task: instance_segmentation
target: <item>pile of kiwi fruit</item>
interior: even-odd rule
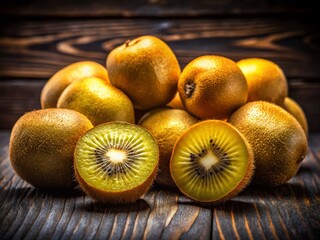
[[[212,204],[223,202],[235,196],[250,184],[256,184],[262,187],[278,186],[287,182],[296,174],[307,150],[308,125],[304,112],[297,102],[289,98],[286,76],[278,65],[270,60],[259,58],[249,58],[236,62],[223,56],[211,55],[200,56],[188,63],[182,71],[174,53],[165,42],[154,36],[142,36],[135,39],[127,41],[110,52],[106,59],[106,67],[91,61],[77,62],[65,67],[53,75],[43,87],[41,95],[41,109],[26,113],[14,125],[10,140],[10,158],[13,169],[23,179],[35,187],[43,189],[67,189],[79,187],[96,201],[104,203],[124,203],[133,202],[142,197],[154,183],[164,188],[173,188],[199,203]]]

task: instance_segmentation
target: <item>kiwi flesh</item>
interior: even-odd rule
[[[158,167],[159,153],[157,143],[148,131],[139,126],[124,122],[111,122],[98,125],[86,133],[78,142],[74,154],[75,160],[74,165],[76,177],[80,185],[85,192],[94,199],[103,203],[121,203],[134,202],[147,191],[155,179]]]
[[[254,157],[250,146],[242,134],[231,125],[221,120],[208,120],[196,124],[189,128],[178,140],[175,145],[170,162],[170,171],[173,179],[181,192],[196,201],[211,204],[227,200],[236,195],[248,185],[253,174],[254,164]]]

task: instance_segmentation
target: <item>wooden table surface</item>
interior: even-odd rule
[[[143,198],[132,204],[122,205],[104,205],[96,203],[78,189],[66,192],[44,192],[34,188],[22,180],[16,175],[11,167],[8,153],[9,131],[0,131],[0,239],[143,239],[319,239],[320,233],[320,134],[311,134],[309,151],[297,175],[286,184],[276,188],[267,188],[250,186],[238,196],[227,202],[213,207],[202,207],[180,194],[177,190],[154,186]]]
[[[60,1],[46,0],[5,0],[0,2],[0,16],[4,18],[0,23],[0,239],[228,239],[320,239],[320,83],[320,30],[318,22],[318,10],[311,1],[266,0],[262,1],[210,0],[140,0],[136,1],[78,0]],[[40,108],[40,92],[47,79],[59,69],[75,61],[92,60],[104,65],[107,54],[114,48],[128,39],[132,39],[141,35],[155,35],[166,41],[176,54],[182,68],[195,57],[207,54],[223,55],[236,61],[247,57],[260,57],[269,59],[279,64],[287,76],[290,96],[300,103],[308,118],[310,129],[308,154],[297,175],[285,185],[275,188],[249,187],[238,196],[228,202],[209,208],[200,206],[183,196],[176,189],[165,189],[155,185],[142,199],[132,204],[112,206],[97,204],[78,189],[67,192],[44,192],[36,189],[24,182],[13,172],[8,155],[8,145],[11,126],[25,112]]]

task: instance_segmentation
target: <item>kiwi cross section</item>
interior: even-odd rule
[[[155,175],[158,163],[158,148],[151,134],[142,128],[135,125],[124,122],[112,122],[99,125],[86,133],[78,142],[75,151],[75,171],[80,181],[84,182],[88,187],[97,191],[115,192],[116,193],[134,189],[148,180],[150,182],[149,186],[145,188],[145,192],[151,184],[153,179],[151,176]]]
[[[219,146],[214,143],[213,139],[209,139],[209,146],[205,148],[204,148],[197,154],[190,153],[190,160],[194,166],[196,174],[202,178],[208,177],[209,175],[218,174],[218,173],[223,171],[229,164],[230,166],[230,160],[227,155],[227,153],[222,150]]]
[[[242,190],[248,183],[252,174],[253,165],[251,149],[241,134],[232,126],[225,122],[217,120],[207,120],[194,125],[179,138],[174,148],[170,164],[170,169],[173,179],[181,191],[194,200],[204,202],[213,202],[221,200]]]
[[[143,158],[141,150],[137,149],[137,145],[130,146],[130,143],[136,140],[120,142],[114,144],[110,144],[110,146],[101,146],[94,150],[94,154],[97,164],[97,168],[101,168],[105,173],[105,177],[110,176],[115,176],[121,178],[122,174],[126,175],[134,166],[135,162],[139,159]]]

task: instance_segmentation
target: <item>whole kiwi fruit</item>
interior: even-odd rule
[[[23,179],[32,185],[39,188],[69,188],[75,186],[73,166],[73,155],[76,144],[79,139],[85,132],[93,127],[90,121],[82,114],[72,110],[64,109],[43,109],[25,113],[15,124],[12,130],[9,149],[11,164],[16,173]]]
[[[278,105],[283,106],[284,100],[288,93],[288,89],[286,77],[281,68],[275,63],[269,60],[260,58],[246,58],[248,59],[243,59],[238,62],[237,63],[240,68],[245,76],[248,84],[248,102],[257,101],[265,101],[277,104]]]
[[[242,72],[235,62],[225,57],[212,55],[208,55],[199,57],[191,61],[183,70],[180,77],[178,85],[178,90],[183,104],[186,110],[200,119],[206,119],[213,118],[222,120],[228,118],[231,113],[247,101],[247,82]]]
[[[233,125],[245,136],[252,147],[254,153],[256,169],[253,182],[259,184],[270,186],[277,186],[285,183],[296,174],[302,161],[306,155],[307,147],[307,141],[306,136],[302,128],[296,119],[290,114],[280,107],[274,104],[262,101],[248,103],[241,107],[230,116],[229,122]]]
[[[298,123],[299,122],[306,134],[307,136],[308,134],[308,124],[307,119],[303,110],[299,104],[291,98],[287,97],[286,97],[284,101],[284,109],[297,119]]]
[[[218,120],[207,120],[198,123],[187,129],[180,137],[175,144],[170,162],[170,170],[173,180],[181,191],[186,195],[196,201],[208,204],[213,204],[225,201],[235,196],[249,184],[253,173],[254,165],[254,158],[250,145],[242,134],[230,124],[224,121]]]
[[[133,202],[140,198],[149,188],[155,179],[158,168],[159,154],[157,143],[151,134],[143,128],[129,123],[117,121],[98,125],[84,134],[77,143],[74,155],[75,157],[74,165],[76,177],[82,189],[90,196],[97,201],[105,203],[122,203]]]
[[[41,108],[53,108],[57,107],[57,102],[61,94],[68,85],[77,80],[90,77],[97,77],[103,79],[109,83],[109,79],[107,70],[101,65],[95,62],[89,61],[80,61],[82,62],[77,62],[69,65],[60,70],[53,75],[47,82],[44,86],[41,93]]]
[[[139,125],[143,127],[149,131],[157,141],[159,148],[159,171],[157,175],[156,182],[162,185],[166,186],[175,187],[176,186],[171,177],[169,166],[169,164],[173,148],[177,140],[187,128],[188,128],[199,121],[197,119],[184,110],[176,109],[163,108],[161,109],[155,109],[148,113],[140,120]]]
[[[65,108],[75,110],[83,114],[95,125],[111,121],[125,121],[130,123],[134,123],[134,109],[131,101],[122,91],[107,83],[102,79],[94,77],[82,79],[73,82],[64,90],[59,98],[57,105],[58,108]]]
[[[175,55],[168,45],[158,38],[153,36],[142,36],[135,39],[126,41],[125,43],[111,51],[107,58],[106,63],[111,83],[125,93],[132,101],[135,108],[138,109],[144,110],[166,105],[173,97],[177,89],[177,85],[180,74],[180,67],[177,59]]]
[[[174,109],[183,109],[183,110],[185,109],[182,102],[178,91],[173,98],[166,106],[170,107]]]

